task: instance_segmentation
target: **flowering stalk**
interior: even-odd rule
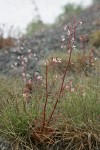
[[[42,132],[44,130],[46,119],[46,109],[48,101],[48,62],[46,62],[46,98],[44,107],[43,116],[43,123]]]
[[[59,92],[58,93],[58,98],[57,96],[56,101],[53,108],[50,116],[46,125],[49,126],[50,122],[51,121],[53,116],[58,103],[63,90],[65,78],[69,68],[69,66],[71,62],[71,57],[73,49],[75,49],[76,46],[74,45],[75,43],[75,37],[76,35],[75,34],[77,25],[82,23],[83,22],[78,22],[78,24],[75,20],[74,23],[74,25],[71,24],[64,27],[64,30],[67,30],[68,40],[69,38],[68,43],[68,47],[69,57],[67,65],[63,76],[62,81]],[[66,47],[66,44],[63,43],[63,47]],[[64,37],[62,41],[64,42],[65,41]]]
[[[59,93],[58,92],[58,97],[57,98],[54,106],[51,114],[48,120],[47,125],[48,127],[53,116],[54,112],[56,108],[60,97],[63,90],[64,80],[65,82],[65,77],[69,68],[69,67],[71,60],[72,48],[71,48],[69,56],[68,65],[67,63],[66,69],[64,73],[64,75],[62,81],[62,82]]]

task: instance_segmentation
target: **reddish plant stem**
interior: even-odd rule
[[[46,119],[46,110],[48,99],[48,65],[46,61],[46,98],[44,107],[43,116],[43,123],[42,132],[44,130]]]
[[[75,35],[76,28],[76,24],[75,26],[76,21],[74,19],[74,42],[76,39],[76,33]]]
[[[72,48],[70,47],[71,48],[70,51],[69,58],[66,68],[62,81],[62,82],[59,93],[58,92],[58,97],[57,98],[54,106],[50,116],[46,125],[49,126],[50,122],[51,121],[56,108],[60,97],[63,90],[64,80],[65,82],[65,77],[67,73],[71,60]]]

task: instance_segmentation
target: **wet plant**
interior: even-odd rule
[[[100,146],[99,126],[100,120],[99,118],[100,114],[100,99],[99,101],[100,93],[100,79],[98,75],[100,70],[98,69],[95,75],[96,78],[94,78],[94,74],[88,76],[84,73],[84,69],[88,65],[88,67],[96,65],[95,60],[94,51],[92,50],[87,54],[82,53],[81,61],[80,59],[78,64],[83,64],[87,63],[85,67],[83,68],[83,72],[76,76],[72,75],[69,75],[72,63],[75,64],[73,57],[73,54],[75,54],[76,46],[77,27],[83,23],[75,20],[74,22],[69,24],[64,27],[67,37],[62,36],[62,43],[61,48],[64,48],[66,52],[65,55],[65,65],[64,69],[60,73],[58,72],[59,66],[62,66],[63,59],[58,56],[53,56],[45,61],[45,66],[44,73],[40,74],[35,71],[31,78],[27,75],[27,71],[26,67],[28,62],[29,56],[33,54],[31,52],[29,49],[27,54],[24,56],[21,54],[17,59],[22,65],[22,79],[12,79],[8,78],[0,77],[0,100],[0,134],[8,139],[13,140],[12,145],[15,145],[14,149],[22,148],[23,149],[48,149],[52,150],[71,149],[76,149],[85,150],[97,148]],[[21,52],[23,52],[23,46]],[[16,67],[16,65],[12,67]]]

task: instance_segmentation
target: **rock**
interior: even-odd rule
[[[10,142],[9,142],[3,138],[0,137],[0,150],[12,150]]]
[[[64,32],[63,28],[68,22],[69,21],[65,22],[61,25],[60,25],[53,27],[50,29],[38,33],[30,37],[25,37],[19,40],[21,40],[20,46],[15,47],[10,49],[4,53],[3,51],[1,52],[0,53],[0,73],[3,74],[8,74],[8,75],[16,73],[15,68],[11,68],[11,66],[17,62],[18,73],[21,74],[22,70],[21,68],[22,66],[20,62],[18,62],[17,58],[18,56],[27,55],[28,50],[31,50],[33,54],[31,58],[32,59],[29,59],[27,66],[28,73],[33,73],[38,70],[39,70],[38,64],[40,64],[41,60],[43,60],[45,57],[47,55],[53,51],[63,50],[61,50],[61,37],[62,35],[66,35],[65,30]],[[77,17],[83,21],[83,25],[79,26],[77,30],[76,34],[77,38],[80,34],[84,34],[87,36],[92,31],[99,28],[100,27],[97,22],[100,22],[100,2],[98,5],[96,4],[88,8]],[[77,42],[76,45],[79,49],[79,40],[80,39],[76,38]],[[35,55],[37,56],[34,56]]]

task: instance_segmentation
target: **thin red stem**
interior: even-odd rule
[[[65,79],[65,77],[67,73],[70,63],[71,60],[72,48],[71,48],[69,57],[68,64],[67,64],[65,72],[63,77],[62,82],[58,96],[55,103],[54,107],[50,116],[47,123],[47,127],[49,125],[52,118],[55,110],[57,106],[58,102],[62,92]]]
[[[48,99],[48,65],[46,61],[46,98],[44,107],[43,116],[43,125],[42,132],[44,129],[46,118],[46,110]]]

